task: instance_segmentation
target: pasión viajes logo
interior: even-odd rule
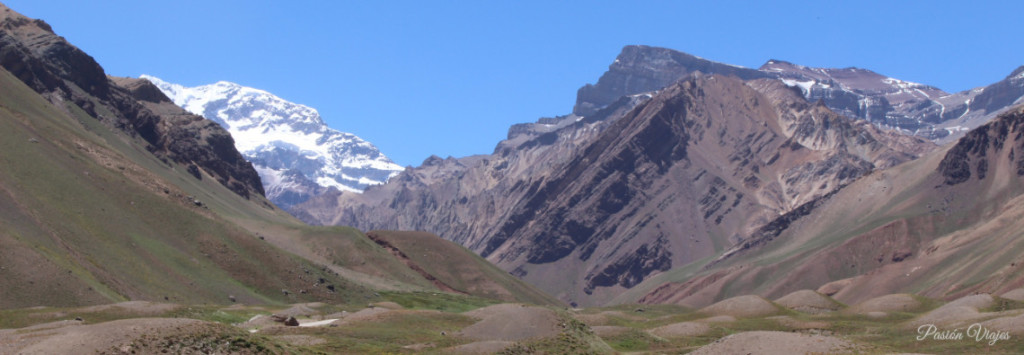
[[[977,342],[988,341],[988,345],[995,345],[998,341],[1011,339],[1009,332],[991,330],[978,323],[971,324],[964,332],[958,328],[950,330],[942,330],[933,324],[925,324],[918,327],[917,332],[919,335],[915,338],[919,341],[929,339],[934,340],[955,340],[959,341],[972,339]]]

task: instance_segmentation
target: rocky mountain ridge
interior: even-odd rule
[[[904,81],[859,68],[812,68],[774,59],[768,61],[757,70],[719,63],[669,49],[645,46],[626,46],[596,85],[587,85],[580,89],[574,113],[581,114],[609,103],[615,98],[659,89],[696,71],[734,76],[745,79],[760,78],[775,78],[799,89],[809,101],[821,100],[834,111],[841,114],[866,120],[883,128],[894,129],[941,143],[949,142],[958,138],[965,132],[986,122],[1013,105],[1024,102],[1024,79],[1019,68],[1004,79],[988,86],[950,94],[932,86]]]
[[[195,114],[202,115],[222,125],[234,137],[236,147],[254,166],[260,175],[269,199],[285,209],[334,188],[343,191],[360,192],[368,186],[382,184],[403,169],[389,159],[370,143],[352,134],[338,131],[327,126],[315,109],[287,101],[265,91],[223,81],[213,84],[194,87],[187,87],[167,82],[153,76],[143,75],[142,78],[153,83],[176,104]]]
[[[158,114],[142,105],[129,89],[119,86],[114,78],[108,78],[103,69],[93,58],[54,33],[49,25],[43,21],[30,19],[4,7],[0,13],[0,65],[27,85],[59,107],[80,109],[107,125],[145,141],[150,152],[164,160],[186,165],[196,178],[202,178],[201,170],[238,194],[247,197],[252,194],[264,195],[264,191],[258,175],[251,165],[236,150],[231,135],[219,126],[198,116],[174,112]],[[162,98],[148,97],[156,102]]]

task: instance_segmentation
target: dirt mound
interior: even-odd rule
[[[462,313],[481,320],[457,333],[464,337],[479,340],[497,340],[514,341],[555,336],[560,332],[560,319],[554,311],[546,308],[512,304],[500,304]]]
[[[317,303],[315,304],[296,304],[289,308],[275,313],[281,315],[288,317],[299,317],[313,315],[319,312],[312,308],[314,306],[322,306],[322,303]]]
[[[163,350],[186,353],[194,352],[217,353],[235,352],[240,350],[230,348],[232,344],[222,344],[215,339],[225,334],[232,334],[240,332],[226,325],[190,319],[151,318],[140,318],[113,321],[94,324],[83,324],[70,322],[65,326],[30,329],[26,328],[13,332],[0,333],[0,354],[40,354],[131,353],[159,353]],[[183,344],[178,340],[187,338],[191,340],[189,345]]]
[[[258,315],[251,317],[248,321],[234,325],[237,327],[250,331],[257,330],[268,327],[277,326],[282,326],[282,324],[275,321],[272,317],[265,315]]]
[[[737,317],[758,317],[776,314],[780,311],[777,306],[759,296],[753,295],[746,295],[730,298],[713,304],[702,309],[699,312],[711,315],[727,315]]]
[[[698,349],[690,354],[776,354],[783,355],[817,353],[837,354],[863,352],[864,348],[848,341],[835,337],[794,333],[770,331],[753,331],[730,335]]]
[[[1002,317],[989,320],[981,323],[982,326],[993,331],[1004,331],[1017,336],[1024,336],[1024,315]]]
[[[994,299],[991,295],[985,294],[974,295],[966,296],[950,302],[927,313],[910,322],[910,324],[914,327],[924,324],[947,325],[955,325],[972,321],[984,316],[979,310],[994,305]]]
[[[776,300],[775,303],[784,307],[795,310],[807,313],[820,313],[838,310],[842,305],[830,298],[812,290],[800,290],[791,293]]]
[[[996,302],[990,294],[977,294],[962,297],[946,304],[938,308],[953,307],[970,307],[978,310],[990,307]]]
[[[1024,302],[1024,288],[1019,288],[1006,292],[999,296],[1002,298],[1022,302]]]
[[[735,317],[727,315],[723,315],[719,316],[715,316],[698,320],[706,323],[729,323],[734,322],[737,320]]]
[[[891,294],[870,299],[849,307],[843,311],[850,314],[866,314],[870,312],[905,312],[912,311],[920,307],[921,303],[912,296],[908,294]]]
[[[386,308],[376,307],[373,308],[367,308],[350,314],[346,314],[338,323],[346,323],[362,321],[368,321],[376,319],[379,319],[382,315],[394,311]]]
[[[480,341],[457,346],[449,348],[447,352],[461,354],[491,354],[499,352],[515,344],[514,342],[508,341]]]
[[[705,334],[712,329],[705,323],[691,322],[681,322],[663,326],[649,330],[648,332],[653,335],[666,338],[675,338],[699,336]]]

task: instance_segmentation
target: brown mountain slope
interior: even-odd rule
[[[822,106],[809,104],[795,91],[776,81],[762,80],[746,82],[723,76],[703,76],[689,79],[657,93],[625,98],[589,118],[567,117],[537,124],[551,126],[547,132],[537,132],[539,126],[512,132],[493,155],[459,159],[428,159],[422,167],[408,170],[384,186],[372,188],[362,195],[346,194],[318,199],[319,206],[306,205],[315,220],[352,225],[363,230],[380,228],[426,230],[463,244],[504,268],[564,300],[589,304],[599,303],[655,274],[714,254],[789,211],[834,190],[876,168],[891,166],[913,158],[932,146],[919,140],[886,133],[837,115]]]
[[[656,274],[704,258],[738,241],[787,212],[835,190],[878,167],[886,167],[914,158],[912,153],[896,151],[882,141],[904,139],[889,136],[835,114],[823,106],[809,104],[776,81],[743,82],[726,76],[696,77],[668,87],[618,121],[558,171],[563,172],[543,181],[519,203],[481,253],[528,281],[572,301],[599,302]],[[909,139],[915,151],[928,145]]]
[[[649,98],[648,94],[624,98],[594,115],[587,117],[569,116],[541,119],[538,123],[517,125],[510,128],[508,138],[498,144],[493,154],[456,159],[431,157],[418,167],[406,170],[386,184],[368,188],[364,193],[329,193],[312,199],[294,209],[300,219],[312,224],[353,226],[363,230],[417,230],[428,231],[465,246],[474,251],[483,248],[487,237],[495,232],[497,221],[507,217],[509,210],[542,178],[552,174],[590,140],[639,103]]]
[[[1019,107],[972,131],[953,145],[913,162],[869,175],[832,196],[811,213],[795,221],[773,240],[761,242],[750,240],[711,263],[697,263],[686,272],[655,277],[621,299],[637,297],[646,302],[703,305],[738,294],[758,293],[770,298],[803,288],[816,288],[844,302],[853,303],[888,293],[911,292],[932,297],[950,299],[977,292],[998,293],[1024,285],[1021,255],[1021,238],[1024,191],[1024,160],[1019,153],[1024,147],[1024,108]]]

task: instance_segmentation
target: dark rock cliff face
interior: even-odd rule
[[[0,5],[0,65],[45,97],[56,103],[63,101],[77,106],[96,119],[133,137],[139,137],[148,143],[150,151],[159,158],[187,166],[190,171],[202,170],[233,191],[245,197],[255,194],[264,195],[258,175],[253,168],[237,151],[229,134],[218,125],[199,116],[191,115],[179,108],[166,107],[155,109],[146,105],[164,106],[171,102],[153,86],[130,81],[121,81],[127,87],[122,87],[106,76],[104,70],[93,58],[54,33],[44,21],[29,19]]]
[[[955,185],[967,182],[974,178],[981,180],[985,179],[991,166],[1000,165],[1000,160],[1005,160],[1005,165],[1018,176],[1024,176],[1024,128],[1024,108],[1018,108],[1001,116],[987,124],[971,131],[957,142],[946,154],[937,169],[944,179],[945,185]],[[1006,142],[1010,142],[1012,146],[1007,147]]]
[[[141,105],[137,110],[136,117],[146,117],[156,123],[152,139],[146,139],[150,146],[150,150],[156,155],[185,165],[199,167],[222,184],[243,197],[249,197],[252,193],[265,195],[260,178],[250,162],[246,161],[235,147],[234,140],[228,132],[216,123],[188,112],[176,105],[160,92],[158,88],[147,80],[126,78],[110,78],[115,90],[125,90],[132,96],[127,100],[136,100],[132,106]]]

